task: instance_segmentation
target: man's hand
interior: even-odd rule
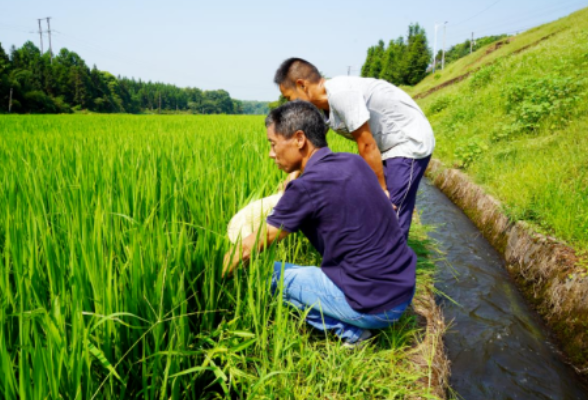
[[[289,233],[289,232],[274,227],[265,223],[261,228],[260,232],[257,230],[245,238],[241,243],[234,246],[225,254],[223,261],[223,266],[222,277],[224,278],[232,276],[233,272],[241,260],[245,266],[249,262],[252,251],[256,251],[260,252],[264,251],[266,247],[270,245],[275,241],[284,239]]]
[[[225,254],[223,262],[223,267],[222,276],[223,278],[227,277],[231,277],[235,269],[241,260],[240,252],[238,248],[234,247]]]

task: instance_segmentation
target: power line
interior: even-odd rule
[[[478,13],[466,19],[455,24],[452,24],[453,27],[457,26],[469,21],[474,18],[482,14],[486,11],[503,0],[498,0],[496,1],[486,8]]]
[[[539,18],[544,15],[549,15],[555,12],[573,7],[577,7],[581,4],[586,4],[586,1],[577,2],[577,0],[573,0],[563,7],[559,4],[553,7],[553,5],[540,9],[535,10],[530,13],[526,13],[524,18],[517,17],[503,20],[499,23],[495,24],[479,26],[475,28],[476,32],[492,30],[502,26],[506,26],[524,21],[528,21],[535,18]],[[454,31],[449,36],[454,37],[468,33],[472,30],[470,28]]]
[[[31,33],[31,31],[27,29],[29,29],[30,28],[18,26],[4,23],[5,22],[0,22],[0,25],[3,25],[8,28],[13,30],[18,31],[25,33]],[[37,32],[32,32],[35,33]]]

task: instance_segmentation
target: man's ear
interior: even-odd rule
[[[297,79],[295,82],[298,89],[303,90],[301,91],[306,92],[308,88],[308,86],[306,80],[302,79]]]
[[[308,138],[307,140],[306,136],[302,130],[299,130],[295,132],[293,136],[297,145],[298,149],[302,149],[306,145]]]

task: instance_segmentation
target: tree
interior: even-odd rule
[[[195,113],[218,113],[233,114],[245,112],[242,102],[232,99],[226,90],[203,91],[197,88],[180,88],[176,86],[159,82],[146,82],[114,75],[98,69],[95,64],[91,70],[78,54],[65,48],[61,49],[52,62],[49,53],[41,54],[38,48],[30,41],[18,49],[12,45],[9,57],[0,44],[0,112],[7,111],[10,88],[13,89],[13,110],[19,112],[53,113],[84,109],[100,112],[123,112],[136,113],[160,108],[165,111],[191,111]]]
[[[385,80],[394,84],[399,85],[403,83],[403,72],[401,69],[401,64],[406,48],[403,37],[400,37],[396,40],[391,40],[384,54],[383,60],[382,70],[378,78]]]
[[[409,27],[408,42],[407,49],[403,61],[405,65],[404,76],[404,84],[411,85],[415,85],[423,79],[426,75],[428,66],[431,59],[431,54],[427,42],[425,30],[421,28],[418,24],[411,24]]]
[[[394,41],[390,41],[387,48],[381,39],[377,46],[368,48],[368,54],[366,61],[362,67],[362,76],[378,78],[386,80],[396,85],[414,85],[425,77],[431,55],[428,48],[425,30],[421,28],[419,24],[410,24],[406,41],[401,37]]]
[[[369,77],[371,72],[371,67],[374,61],[374,57],[375,47],[369,47],[368,50],[366,60],[363,65],[361,69],[361,76],[364,77]]]
[[[0,43],[0,112],[8,111],[8,104],[10,93],[10,87],[11,87],[9,78],[10,74],[10,60]]]

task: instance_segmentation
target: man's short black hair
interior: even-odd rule
[[[311,103],[300,100],[294,100],[283,105],[271,111],[266,118],[265,122],[266,128],[274,124],[274,131],[278,134],[288,139],[292,137],[296,131],[303,131],[306,137],[315,147],[320,148],[327,146],[326,135],[328,128],[321,112]]]
[[[276,72],[274,77],[274,81],[278,86],[282,85],[286,87],[290,87],[295,86],[296,79],[302,79],[307,80],[312,83],[318,83],[321,78],[320,72],[318,70],[314,65],[303,59],[299,58],[289,58],[282,63]]]

